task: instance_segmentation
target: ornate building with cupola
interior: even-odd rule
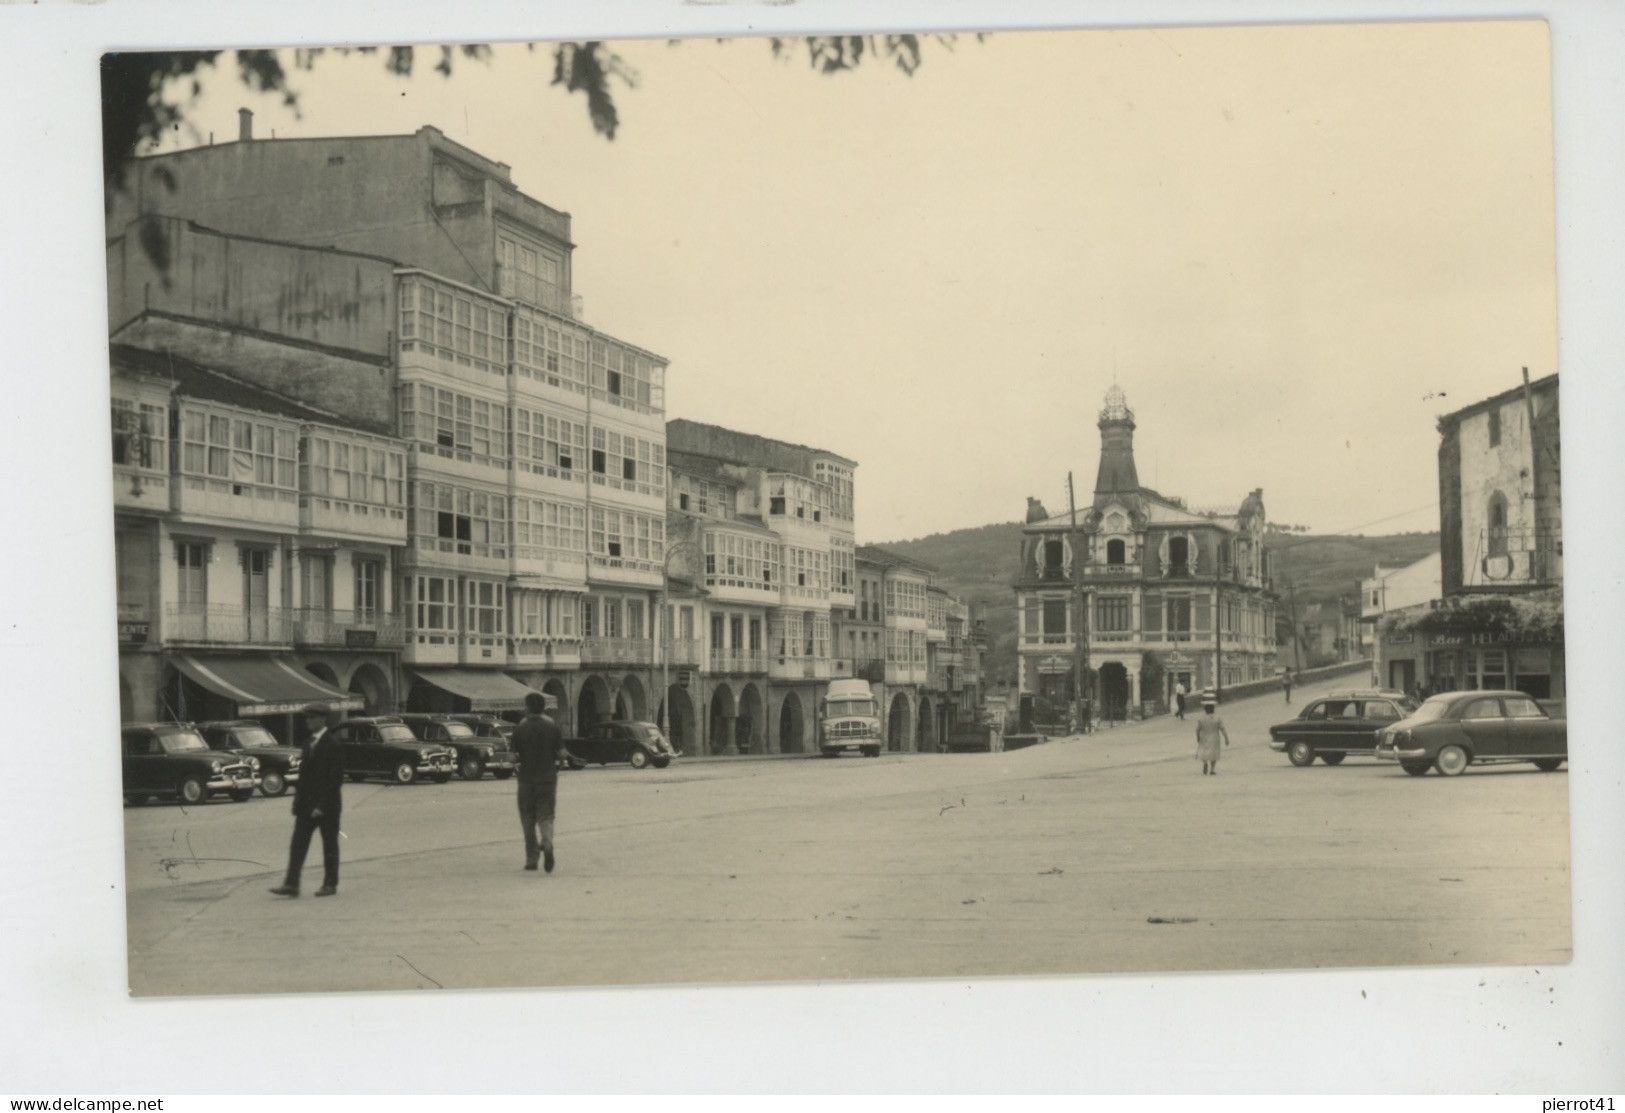
[[[1262,489],[1252,490],[1233,513],[1197,510],[1140,484],[1133,453],[1134,416],[1121,389],[1113,385],[1099,414],[1100,456],[1094,492],[1056,514],[1029,497],[1017,581],[1019,689],[1064,708],[1077,696],[1079,679],[1097,717],[1121,719],[1169,707],[1177,684],[1192,693],[1265,679],[1276,672],[1275,609]]]

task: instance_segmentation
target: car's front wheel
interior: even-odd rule
[[[1427,763],[1407,762],[1402,762],[1401,766],[1405,773],[1414,776],[1420,776],[1426,774],[1430,767]]]
[[[1323,753],[1318,755],[1324,764],[1335,766],[1341,763],[1347,755],[1338,751],[1337,753]]]
[[[401,762],[394,770],[394,779],[396,783],[404,785],[412,783],[416,777],[416,770],[410,762]]]
[[[1469,758],[1467,752],[1461,747],[1453,744],[1442,747],[1437,754],[1434,764],[1440,774],[1444,776],[1456,776],[1461,774],[1469,764]]]
[[[635,769],[642,769],[649,765],[649,758],[646,752],[641,749],[635,748],[630,752],[629,759],[630,765]]]
[[[1314,749],[1305,741],[1294,741],[1288,746],[1287,754],[1292,764],[1301,767],[1306,767],[1313,763],[1315,756]]]
[[[207,791],[201,779],[195,776],[190,776],[183,779],[177,786],[177,796],[182,804],[193,805],[203,802],[207,796]]]
[[[1563,759],[1542,759],[1534,761],[1536,768],[1545,772],[1549,772],[1557,770],[1563,763]]]
[[[285,793],[287,785],[282,773],[274,771],[263,771],[261,777],[260,790],[263,795],[269,797],[281,796]]]
[[[459,763],[459,775],[466,780],[479,780],[483,774],[484,766],[480,758],[475,756],[466,758]]]

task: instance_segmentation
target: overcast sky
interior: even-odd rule
[[[880,65],[821,78],[803,60],[775,61],[765,40],[621,43],[641,86],[617,91],[623,124],[613,143],[592,132],[582,100],[550,87],[550,52],[505,44],[489,64],[461,61],[447,81],[422,62],[408,81],[385,75],[380,57],[328,58],[294,77],[301,115],[223,75],[209,81],[172,146],[236,138],[238,107],[253,107],[259,137],[407,133],[426,123],[512,168],[519,189],[574,216],[575,284],[591,324],[669,357],[668,413],[819,446],[858,460],[859,538],[879,542],[1022,517],[1027,494],[1063,510],[1067,471],[1092,490],[1102,396],[1115,378],[1136,410],[1141,481],[1198,506],[1232,510],[1259,486],[1272,519],[1325,532],[1437,529],[1435,416],[1556,369],[1551,103],[1546,25],[1534,22],[1007,33],[930,48],[912,79]]]

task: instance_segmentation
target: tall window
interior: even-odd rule
[[[419,576],[415,578],[414,604],[412,612],[414,628],[420,631],[448,632],[455,629],[456,605],[456,580],[449,577]]]
[[[1102,596],[1096,600],[1096,626],[1100,632],[1124,632],[1131,630],[1130,613],[1131,599],[1127,596]]]
[[[644,620],[645,613],[644,604],[641,600],[626,600],[626,634],[628,638],[641,640],[645,637]]]
[[[1192,627],[1192,602],[1189,597],[1177,596],[1166,599],[1167,632],[1177,640],[1189,640]]]
[[[1501,412],[1498,406],[1488,412],[1488,447],[1498,447],[1501,441],[1502,425]]]
[[[354,601],[355,619],[358,624],[374,624],[381,609],[381,587],[382,567],[379,561],[358,558],[354,563]]]
[[[1494,491],[1490,497],[1486,510],[1488,554],[1493,556],[1506,554],[1508,550],[1507,509],[1507,499],[1501,491]]]
[[[1126,564],[1126,542],[1122,539],[1110,539],[1106,544],[1107,565],[1118,566]]]
[[[114,398],[112,402],[112,439],[113,461],[115,465],[126,465],[167,471],[168,463],[165,447],[167,434],[167,407]]]
[[[207,601],[207,567],[209,559],[209,548],[208,544],[183,542],[176,545],[177,570],[177,601],[184,608],[194,609],[203,607]]]
[[[332,561],[329,555],[306,553],[302,555],[303,576],[301,596],[305,609],[323,612],[330,610],[332,605]]]
[[[1047,635],[1064,635],[1067,631],[1068,625],[1067,620],[1068,604],[1066,600],[1045,600],[1043,604],[1043,632]]]
[[[1185,570],[1189,563],[1189,543],[1187,538],[1180,536],[1169,538],[1168,551],[1170,568],[1177,570]]]

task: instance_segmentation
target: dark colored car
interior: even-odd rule
[[[400,784],[408,784],[422,776],[430,777],[438,783],[448,782],[456,766],[456,751],[449,746],[418,740],[410,728],[396,717],[352,717],[331,728],[328,733],[340,743],[343,768],[352,780],[359,782],[370,776],[384,776]]]
[[[1457,776],[1472,764],[1530,762],[1543,771],[1554,771],[1567,760],[1566,719],[1550,715],[1535,699],[1521,692],[1492,690],[1445,693],[1427,699],[1411,716],[1382,730],[1376,743],[1376,756],[1382,760],[1397,761],[1407,774],[1420,776],[1433,767],[1443,776]]]
[[[264,797],[283,796],[289,785],[297,783],[302,756],[301,748],[280,744],[263,724],[250,720],[200,722],[196,726],[211,749],[231,753],[244,758],[253,757],[258,764],[259,788]]]
[[[512,751],[512,737],[517,724],[513,723],[491,714],[471,713],[452,713],[449,717],[470,727],[477,738],[501,738],[510,751],[510,767],[505,770],[493,770],[493,775],[500,779],[506,779],[517,767],[517,754]],[[580,769],[585,767],[583,762],[570,757],[566,750],[561,750],[557,762],[559,769]]]
[[[253,759],[213,752],[197,729],[186,723],[128,724],[122,730],[123,794],[130,804],[141,804],[151,796],[174,797],[179,803],[193,805],[202,803],[213,793],[225,793],[238,802],[247,801],[256,786]]]
[[[584,763],[606,764],[624,762],[639,770],[651,765],[664,769],[678,754],[655,724],[641,721],[611,721],[595,724],[584,737],[565,739],[569,755]]]
[[[1309,766],[1318,756],[1325,764],[1338,765],[1348,756],[1374,756],[1377,732],[1396,723],[1416,709],[1416,702],[1398,691],[1371,689],[1336,692],[1308,702],[1296,718],[1270,727],[1271,749],[1285,753],[1294,766]]]
[[[458,774],[465,780],[479,780],[488,768],[497,779],[504,779],[512,775],[514,768],[514,756],[506,738],[500,731],[481,737],[472,726],[451,715],[411,713],[396,716],[420,741],[440,743],[455,749]]]

